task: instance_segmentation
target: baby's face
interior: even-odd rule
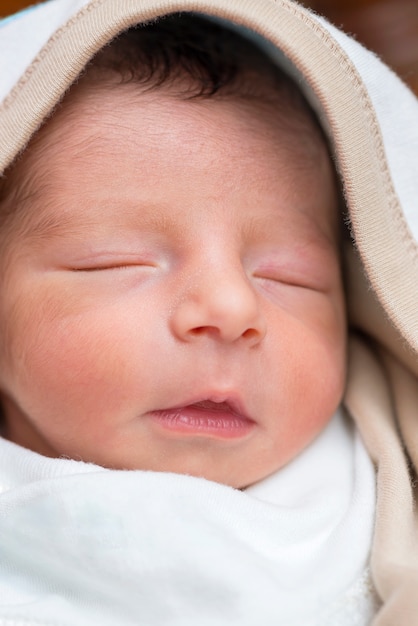
[[[158,91],[138,94],[137,87],[127,86],[98,93],[78,93],[46,126],[18,167],[18,176],[30,175],[28,197],[7,228],[7,243],[2,242],[0,324],[2,347],[0,376],[7,438],[52,457],[62,455],[115,468],[166,471],[200,476],[241,488],[269,475],[298,454],[322,430],[341,400],[345,375],[345,316],[338,250],[337,199],[332,170],[325,148],[299,113],[280,113],[255,101],[246,104],[218,99],[183,101]]]

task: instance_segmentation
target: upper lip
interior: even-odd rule
[[[194,396],[172,406],[158,409],[160,411],[174,410],[192,406],[208,404],[209,406],[201,406],[210,410],[210,403],[213,404],[213,409],[216,410],[216,405],[227,405],[231,413],[246,420],[255,421],[249,414],[244,405],[241,399],[237,394],[219,393],[209,393],[207,394],[202,394]]]

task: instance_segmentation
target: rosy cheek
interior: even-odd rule
[[[118,320],[117,310],[99,315],[95,311],[63,319],[43,317],[41,321],[32,320],[32,324],[27,324],[21,336],[24,353],[14,359],[15,369],[21,382],[20,395],[27,399],[28,408],[39,414],[44,412],[80,418],[85,417],[105,419],[107,415],[117,415],[124,407],[129,411],[134,410],[134,401],[142,396],[148,384],[148,370],[145,366],[149,345],[133,342],[133,328],[124,320]]]

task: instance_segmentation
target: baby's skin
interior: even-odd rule
[[[256,99],[222,98],[180,100],[167,87],[150,92],[129,84],[116,89],[90,88],[80,84],[39,133],[13,172],[26,194],[1,234],[0,379],[6,438],[53,458],[63,455],[112,468],[166,471],[202,477],[242,489],[279,469],[302,451],[327,424],[342,399],[346,363],[346,323],[339,253],[338,194],[326,145],[312,134],[311,121]]]

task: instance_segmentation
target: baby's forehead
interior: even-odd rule
[[[191,120],[204,136],[207,122],[204,114],[199,116],[198,112],[221,106],[230,110],[232,121],[243,120],[249,132],[260,132],[262,126],[280,131],[280,142],[290,141],[296,150],[300,148],[300,166],[311,165],[309,157],[315,159],[327,152],[326,140],[311,112],[304,108],[296,107],[285,97],[271,89],[267,88],[263,97],[253,95],[231,94],[209,98],[184,98],[178,94],[177,86],[163,87],[150,91],[137,85],[114,85],[90,80],[88,72],[80,82],[73,87],[50,118],[43,125],[10,172],[15,171],[18,178],[31,175],[31,171],[40,169],[48,156],[49,162],[44,165],[49,168],[54,166],[54,156],[65,155],[67,150],[72,150],[72,157],[81,157],[90,151],[112,149],[118,140],[119,107],[130,107],[134,116],[147,116],[149,125],[154,131],[157,139],[162,118],[172,124],[173,130],[187,132]],[[234,133],[234,123],[229,126],[224,124],[223,131],[227,137]],[[112,115],[101,116],[104,109]],[[103,126],[104,120],[108,123],[108,128]]]
[[[144,197],[138,203],[153,204],[153,215],[141,210],[141,224],[148,227],[147,222],[170,223],[171,200],[178,201],[168,192],[160,196],[157,192],[166,187],[167,171],[179,181],[186,175],[198,178],[203,166],[209,179],[213,174],[227,188],[245,187],[250,176],[259,190],[268,187],[286,188],[286,175],[299,179],[310,196],[321,180],[324,188],[330,186],[330,163],[323,140],[298,113],[292,118],[286,109],[279,111],[272,104],[257,100],[221,99],[185,100],[165,91],[139,93],[135,85],[126,85],[113,89],[102,85],[99,90],[87,82],[74,90],[41,130],[9,177],[19,196],[15,205],[24,219],[36,209],[39,213],[31,222],[31,228],[43,236],[75,229],[75,222],[88,224],[88,215],[84,212],[75,221],[73,197],[82,198],[81,202],[111,202],[115,208],[126,198],[130,180],[139,178],[146,171],[148,193],[154,198]],[[256,220],[252,219],[252,231],[259,231],[261,239],[265,238],[267,223],[277,221],[274,214],[261,211]],[[124,207],[131,203],[133,220],[138,223],[136,189]],[[284,166],[275,156],[275,151],[281,152],[285,143],[290,156]],[[134,156],[129,163],[123,158],[131,143]],[[307,213],[314,236],[316,218]],[[209,189],[210,194],[219,194],[221,189]],[[153,161],[153,169],[147,169],[148,160]],[[333,238],[326,226],[324,236]],[[288,196],[289,208],[294,199]],[[218,177],[221,168],[223,178]]]
[[[308,144],[317,145],[324,139],[314,115],[294,82],[251,40],[242,34],[221,24],[194,14],[171,14],[158,21],[127,30],[102,49],[88,64],[80,78],[64,97],[63,101],[35,138],[23,158],[26,162],[26,169],[36,169],[39,159],[32,163],[30,157],[41,142],[45,145],[55,137],[57,145],[61,144],[59,127],[65,128],[65,119],[74,116],[74,129],[87,118],[80,115],[91,99],[98,110],[96,93],[107,99],[123,96],[139,102],[144,92],[151,93],[156,100],[169,95],[174,99],[187,100],[212,100],[215,106],[218,99],[229,98],[231,107],[252,106],[255,102],[258,107],[274,107],[276,112],[275,123],[282,124],[284,130],[292,127],[304,135],[311,134]],[[89,118],[87,123],[93,135],[95,131],[95,108],[88,112]],[[18,167],[19,175],[24,174],[24,168]],[[106,133],[102,140],[106,143]],[[117,103],[114,112],[117,116]],[[156,124],[158,119],[150,122]]]
[[[213,133],[220,133],[219,152],[225,144],[233,145],[240,122],[247,135],[262,136],[274,152],[274,141],[279,147],[286,142],[289,150],[291,166],[305,176],[307,172],[314,178],[322,176],[321,170],[327,169],[330,162],[325,137],[313,113],[296,86],[286,77],[277,81],[270,64],[268,71],[254,72],[254,66],[240,69],[223,88],[213,91],[201,91],[203,82],[193,72],[171,69],[173,75],[161,83],[158,76],[147,76],[144,84],[143,75],[125,77],[125,65],[115,72],[113,64],[109,70],[107,61],[112,45],[92,63],[64,97],[60,104],[34,137],[25,152],[6,174],[2,196],[11,195],[16,213],[25,211],[33,199],[52,190],[57,193],[54,170],[64,165],[67,180],[76,187],[79,168],[94,173],[96,155],[109,152],[117,158],[127,140],[119,111],[131,109],[133,119],[147,117],[147,132],[135,139],[141,143],[144,154],[155,147],[167,131],[181,148],[196,133],[201,137],[200,151],[204,153]],[[259,152],[239,146],[231,159],[250,162],[259,179],[264,177]],[[210,112],[221,108],[229,111],[229,123],[225,123],[225,116],[213,116]],[[164,159],[162,154],[161,162],[156,164],[155,174],[163,177]],[[180,165],[187,168],[192,157],[186,156]]]
[[[171,122],[170,134],[178,136],[181,147],[191,132],[201,134],[202,151],[206,151],[207,121],[203,114],[188,134],[188,128],[197,110],[211,110],[227,103],[232,121],[221,129],[223,142],[232,142],[237,120],[243,119],[247,132],[267,136],[269,145],[273,147],[273,137],[279,147],[287,142],[291,156],[291,168],[300,170],[301,176],[321,177],[321,167],[327,169],[329,164],[327,142],[314,113],[297,86],[287,74],[277,67],[270,57],[252,41],[235,30],[193,14],[174,14],[156,22],[127,30],[105,47],[88,63],[84,71],[34,137],[23,154],[9,169],[0,185],[0,217],[8,212],[24,213],[32,199],[52,189],[57,192],[53,184],[55,168],[64,164],[68,178],[76,174],[78,164],[94,172],[96,155],[108,151],[117,154],[126,138],[118,135],[120,106],[129,102],[136,116],[144,116],[142,104],[145,98],[153,101],[155,106],[147,109],[148,127],[154,130],[142,143],[145,153],[150,147],[150,143],[159,141],[162,117]],[[231,158],[250,161],[259,178],[263,179],[264,173],[258,153],[243,149]],[[101,116],[105,105],[114,115]],[[155,166],[158,173],[164,166],[162,162]],[[184,161],[185,168],[191,163],[187,157]],[[177,115],[180,104],[184,114]]]
[[[200,140],[199,152],[204,154],[210,148],[213,156],[212,138],[218,136],[219,140],[215,147],[220,156],[227,149],[233,160],[250,161],[259,177],[263,177],[261,153],[255,149],[260,144],[263,151],[268,147],[273,160],[275,151],[285,145],[289,153],[289,167],[318,176],[324,161],[329,161],[327,147],[322,133],[305,112],[296,110],[278,99],[241,98],[237,97],[182,100],[173,91],[162,90],[141,93],[137,86],[129,85],[114,88],[85,84],[77,87],[51,119],[45,124],[17,167],[19,176],[27,176],[35,182],[32,171],[46,183],[52,179],[48,174],[63,160],[68,173],[77,164],[82,163],[94,170],[96,155],[109,151],[116,156],[125,149],[126,140],[136,142],[141,148],[141,157],[146,158],[147,152],[156,152],[168,137],[182,149],[187,145],[194,145]],[[192,151],[179,164],[180,168],[191,167]],[[160,149],[161,167],[164,166],[165,153]],[[126,137],[126,124],[130,124],[132,133]],[[242,136],[248,145],[253,141],[251,149],[242,144]]]

